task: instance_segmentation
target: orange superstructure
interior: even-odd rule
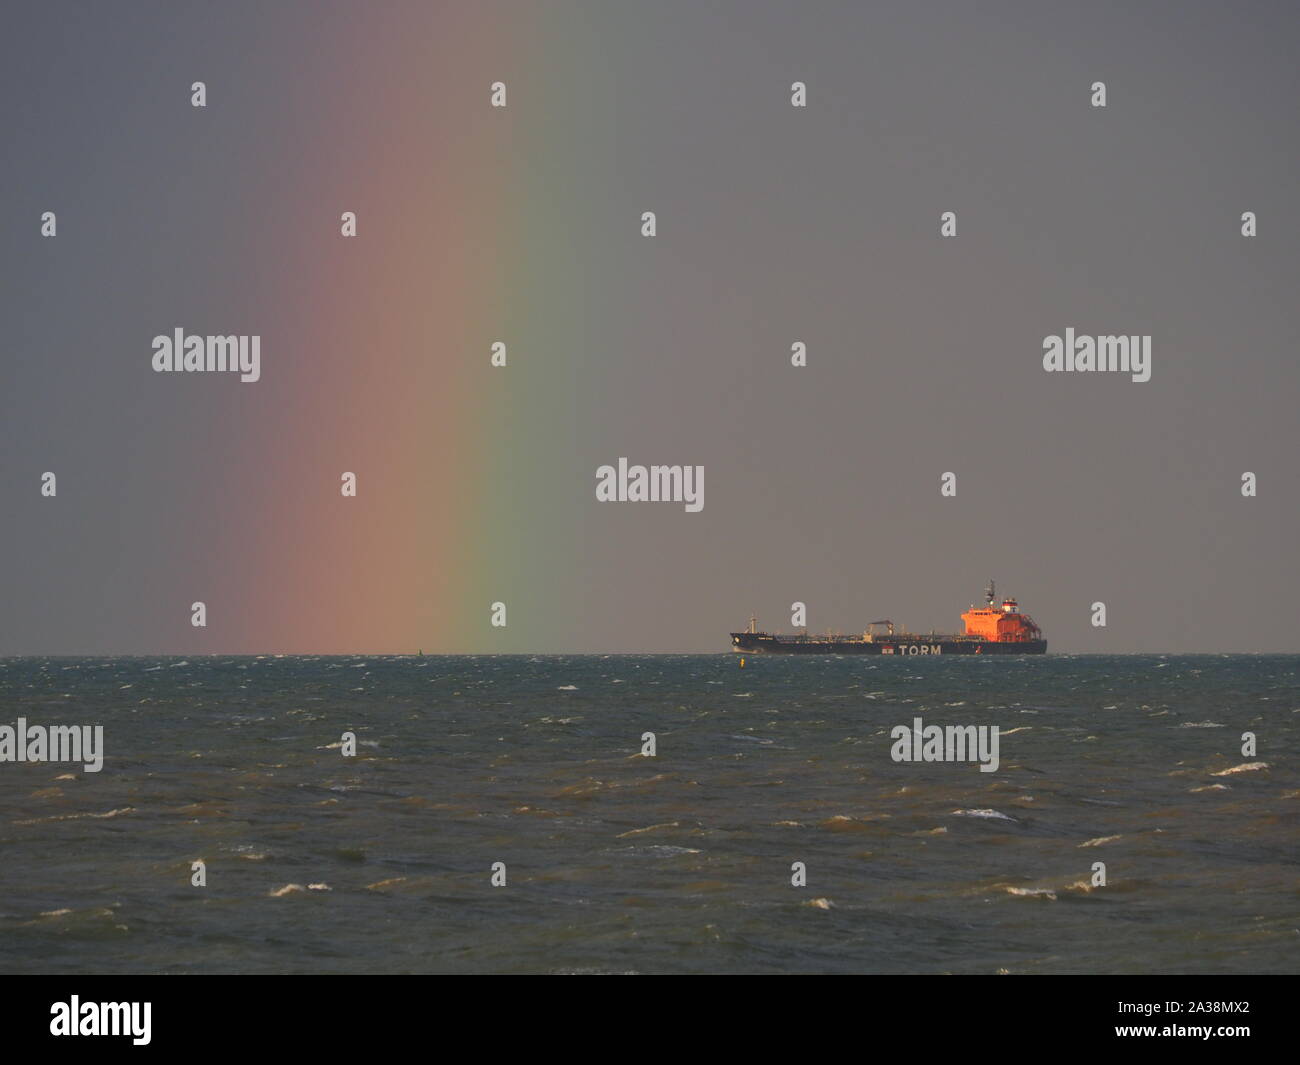
[[[1041,639],[1041,631],[1030,616],[1019,612],[1017,601],[1011,598],[1003,599],[1000,607],[994,606],[995,586],[991,581],[987,591],[987,605],[983,608],[972,607],[968,612],[962,614],[966,635],[980,637],[991,642],[1012,643],[1036,641]]]

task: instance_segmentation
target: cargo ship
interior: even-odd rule
[[[731,633],[732,650],[739,653],[816,654],[872,654],[913,656],[936,655],[1046,654],[1047,645],[1038,626],[1029,615],[1021,612],[1015,598],[1004,598],[997,606],[995,584],[990,580],[986,593],[986,606],[973,607],[961,615],[965,628],[964,634],[918,634],[901,631],[889,620],[872,621],[861,634],[775,634],[758,631],[756,617],[751,617],[746,631]]]

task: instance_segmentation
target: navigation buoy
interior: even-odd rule
[[[740,668],[744,668],[745,666],[745,660],[743,656],[742,658],[741,656],[739,666],[740,664]]]

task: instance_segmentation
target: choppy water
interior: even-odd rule
[[[65,765],[0,763],[0,972],[184,972],[1300,972],[1300,784],[1295,759],[1300,718],[1299,656],[1107,656],[981,659],[748,658],[715,656],[0,659],[0,724],[104,724],[107,759],[98,775]],[[926,724],[997,724],[1002,730],[1000,771],[981,774],[975,765],[894,763],[889,731],[922,715]],[[362,744],[350,760],[335,746],[346,729]],[[207,887],[189,885],[193,860],[207,863]],[[657,734],[658,757],[639,756],[645,731]],[[790,886],[794,861],[806,863],[808,887]],[[1091,887],[1093,862],[1106,862],[1107,887]],[[507,886],[490,885],[492,863],[506,863]],[[1258,735],[1258,754],[1241,754],[1244,731]]]

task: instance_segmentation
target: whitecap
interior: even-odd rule
[[[952,811],[954,815],[980,818],[987,819],[995,819],[1007,821],[1013,823],[1018,823],[1017,819],[990,808],[981,808],[977,809],[960,809]]]
[[[1057,895],[1054,890],[1046,888],[1030,888],[1006,887],[1005,891],[1013,896],[1043,898],[1053,901],[1057,901]]]
[[[1260,761],[1255,762],[1245,763],[1211,774],[1216,777],[1220,777],[1239,773],[1256,771],[1268,769],[1270,764]]]

